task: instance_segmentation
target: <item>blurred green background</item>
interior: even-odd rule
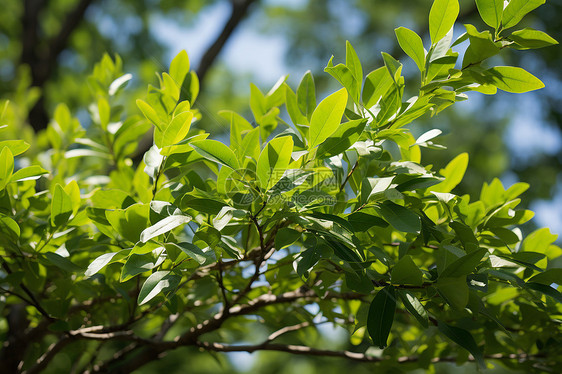
[[[364,63],[363,70],[368,73],[382,65],[381,51],[389,52],[405,64],[406,75],[414,82],[416,71],[413,63],[400,50],[394,36],[394,28],[401,26],[411,28],[428,39],[427,20],[432,0],[74,0],[2,0],[0,15],[0,98],[14,100],[19,110],[17,117],[22,129],[20,136],[27,139],[33,131],[45,129],[56,103],[65,102],[86,127],[89,121],[87,108],[92,98],[84,79],[105,53],[121,55],[125,71],[134,74],[123,102],[130,113],[137,113],[133,98],[144,96],[147,84],[155,81],[154,71],[164,71],[176,53],[185,48],[201,79],[201,95],[196,105],[204,117],[198,125],[218,137],[229,128],[217,114],[218,109],[231,109],[251,118],[248,103],[250,81],[266,92],[282,75],[290,74],[288,81],[293,88],[308,69],[312,70],[321,97],[339,85],[322,70],[332,54],[338,62],[345,57],[345,39],[352,43]],[[493,64],[522,66],[545,82],[545,89],[520,96],[503,92],[493,97],[469,92],[469,100],[458,104],[434,118],[421,117],[413,127],[416,136],[433,127],[445,131],[440,142],[449,149],[442,151],[424,149],[422,157],[440,168],[462,151],[470,154],[469,170],[455,193],[477,196],[483,183],[497,176],[507,186],[521,180],[532,185],[524,197],[524,205],[538,214],[525,229],[546,225],[555,233],[562,232],[562,152],[562,48],[554,47],[536,51],[502,53]],[[281,354],[231,355],[228,359],[179,350],[173,352],[170,366],[154,363],[141,370],[142,374],[163,370],[169,373],[215,373],[219,372],[300,373],[334,373],[349,370],[353,365],[343,360],[285,356]],[[524,25],[545,31],[557,40],[562,40],[562,0],[550,0],[523,20]],[[463,0],[455,38],[464,32],[463,23],[471,23],[483,29],[473,0]],[[341,332],[328,329],[319,338],[323,344],[341,346]],[[451,364],[440,364],[435,372],[460,372]],[[353,364],[356,373],[370,372],[369,366]],[[245,342],[254,337],[239,337]]]

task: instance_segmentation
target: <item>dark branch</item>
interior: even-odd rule
[[[197,72],[198,77],[200,82],[203,82],[209,69],[213,64],[226,43],[236,28],[245,17],[251,4],[259,0],[232,0],[232,10],[231,15],[220,34],[211,46],[207,49],[200,62]]]

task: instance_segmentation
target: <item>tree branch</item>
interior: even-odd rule
[[[76,339],[72,336],[63,336],[62,338],[48,347],[46,352],[38,359],[37,358],[36,364],[27,370],[22,372],[22,374],[33,374],[40,373],[61,350],[70,343]]]
[[[209,69],[213,64],[226,43],[236,28],[245,17],[251,4],[259,0],[231,0],[232,5],[232,9],[230,17],[224,26],[220,34],[207,50],[204,54],[200,62],[197,70],[197,74],[200,82],[203,82]]]

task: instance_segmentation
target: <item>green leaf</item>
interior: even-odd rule
[[[529,289],[531,289],[540,292],[545,295],[549,296],[555,300],[559,303],[562,303],[562,294],[558,291],[549,285],[547,285],[539,283],[531,282],[527,282],[524,286]]]
[[[384,63],[389,73],[395,84],[396,85],[398,85],[399,79],[401,75],[402,68],[402,64],[388,53],[382,52],[381,54],[383,58]]]
[[[158,146],[161,148],[179,143],[181,141],[186,137],[189,131],[193,117],[193,111],[185,111],[175,116],[165,130],[162,137],[162,144]]]
[[[176,84],[181,87],[182,84],[190,68],[190,63],[186,50],[181,50],[172,61],[170,65],[169,74]]]
[[[457,221],[449,222],[449,225],[455,232],[459,238],[465,249],[468,253],[475,251],[479,248],[479,243],[474,234],[471,228],[463,223]]]
[[[432,187],[430,191],[436,192],[440,192],[447,193],[452,191],[461,181],[468,165],[469,157],[467,153],[462,153],[453,159],[444,169],[440,170],[440,174],[446,179],[444,181]]]
[[[240,168],[237,157],[232,150],[224,144],[218,141],[214,140],[207,139],[205,140],[196,141],[189,144],[195,149],[195,151],[202,156],[210,160],[221,164],[229,167],[234,170],[238,170]]]
[[[546,253],[551,244],[557,241],[558,235],[551,233],[549,228],[543,228],[536,230],[527,236],[522,243],[522,250],[526,252],[531,252]]]
[[[63,257],[56,253],[52,252],[48,252],[44,254],[46,259],[52,264],[65,271],[70,273],[79,272],[83,269],[73,263],[67,258]]]
[[[364,129],[367,122],[367,119],[357,119],[341,124],[333,134],[329,136],[326,140],[319,145],[316,156],[319,159],[328,158],[342,153],[347,150],[358,140]]]
[[[182,277],[169,271],[157,271],[150,275],[146,280],[141,288],[137,299],[138,305],[142,305],[148,302],[160,293],[167,293],[173,291],[179,284]]]
[[[124,265],[121,272],[120,279],[121,282],[125,282],[133,277],[153,269],[160,265],[164,260],[165,257],[161,255],[164,249],[165,248],[161,247],[151,253],[149,253],[140,255],[136,254],[132,254],[127,260]]]
[[[350,42],[346,40],[346,65],[352,73],[357,83],[359,93],[361,90],[361,85],[363,78],[363,72],[360,60],[359,60],[358,56]]]
[[[110,253],[106,253],[99,256],[93,261],[90,264],[84,274],[87,278],[92,276],[97,273],[108,264],[109,264],[118,252],[114,252]]]
[[[367,329],[373,341],[374,345],[382,349],[386,347],[389,334],[393,323],[396,306],[396,301],[395,290],[393,286],[389,285],[380,290],[376,295],[370,305],[368,313],[367,324]]]
[[[73,206],[71,198],[64,190],[60,184],[56,184],[53,195],[53,198],[51,202],[51,225],[55,227],[59,227],[65,225],[68,221],[73,212]]]
[[[348,221],[352,226],[354,231],[366,231],[375,226],[382,227],[388,227],[388,223],[381,218],[377,216],[365,213],[362,211],[356,212],[351,214],[347,217]]]
[[[149,220],[149,212],[150,208],[149,204],[141,204],[137,203],[130,206],[124,210],[123,209],[109,210],[105,213],[107,219],[115,231],[116,231],[124,238],[134,243],[139,241],[141,232],[148,226]]]
[[[275,237],[275,249],[279,250],[286,247],[292,245],[296,241],[302,236],[301,232],[293,229],[284,227],[284,228],[279,229]]]
[[[298,107],[301,113],[310,121],[313,113],[316,107],[316,97],[314,80],[311,72],[307,71],[298,86],[296,94]]]
[[[182,215],[171,215],[159,221],[153,225],[143,230],[140,235],[140,241],[144,243],[153,238],[168,232],[176,228],[177,227],[189,222],[191,219],[191,217]]]
[[[400,259],[392,269],[391,274],[391,280],[393,284],[398,285],[408,285],[421,286],[423,283],[423,274],[416,264],[414,262],[410,255],[405,255]]]
[[[166,243],[164,247],[173,247],[177,248],[201,265],[208,261],[213,261],[215,258],[214,253],[209,247],[207,251],[204,251],[195,245],[191,243],[187,242],[182,242],[178,243]]]
[[[464,276],[473,272],[482,259],[488,252],[488,249],[482,248],[463,256],[453,262],[445,268],[439,277],[447,278]]]
[[[446,300],[449,305],[458,310],[464,309],[468,303],[469,299],[469,291],[468,286],[466,280],[466,276],[463,276],[454,278],[450,277],[440,277],[435,284],[441,295]]]
[[[38,179],[42,175],[50,173],[41,167],[37,165],[33,165],[19,170],[12,174],[11,179],[10,177],[10,182],[14,182],[28,180],[33,180]]]
[[[432,44],[436,43],[447,35],[452,28],[459,14],[459,4],[458,0],[435,0],[431,8],[429,16],[429,27]]]
[[[142,100],[138,99],[137,98],[136,103],[138,107],[146,118],[154,125],[159,129],[162,131],[163,125],[164,125],[158,116],[157,112],[147,103]]]
[[[562,283],[562,268],[553,268],[545,271],[536,275],[529,279],[529,282],[540,283],[540,284],[549,285],[553,283]]]
[[[303,114],[299,108],[297,96],[287,84],[285,84],[285,95],[286,105],[287,111],[293,123],[301,133],[304,136],[306,136],[308,128],[303,130],[302,126],[308,126],[310,120]]]
[[[492,34],[487,30],[483,32],[478,32],[474,26],[469,24],[464,24],[470,39],[470,44],[464,55],[462,67],[465,68],[471,65],[476,65],[500,52],[502,46],[500,42],[494,42]]]
[[[544,83],[533,75],[521,68],[508,66],[498,66],[493,68],[486,70],[486,75],[490,80],[490,82],[498,88],[507,92],[516,93],[523,93],[539,89],[544,87]]]
[[[476,4],[481,17],[484,22],[491,27],[498,29],[502,17],[504,6],[504,0],[476,0]]]
[[[291,156],[293,149],[293,139],[289,136],[284,136],[282,137],[274,138],[265,146],[260,155],[258,160],[256,172],[262,188],[268,190],[276,184],[281,179],[291,160]]]
[[[352,71],[345,65],[340,63],[335,66],[333,64],[333,56],[332,56],[324,70],[326,72],[331,75],[342,84],[355,102],[358,102],[359,98],[360,91],[358,83]]]
[[[524,16],[530,12],[546,2],[546,0],[511,0],[503,12],[502,23],[502,27],[505,29],[512,27],[518,24]]]
[[[111,109],[109,104],[105,98],[101,97],[100,97],[97,102],[99,117],[100,124],[103,130],[106,131],[111,118]]]
[[[482,352],[476,343],[473,337],[469,331],[453,326],[452,326],[438,320],[438,328],[440,332],[459,345],[468,351],[477,360],[478,364],[481,368],[485,368],[485,364],[484,359]]]
[[[402,300],[405,307],[416,319],[424,328],[428,328],[429,325],[428,320],[428,314],[426,310],[419,300],[409,292],[405,290],[397,290],[398,294]]]
[[[425,53],[422,40],[418,34],[411,30],[404,27],[400,27],[395,29],[395,33],[400,46],[405,53],[415,62],[418,67],[420,71],[424,71],[425,67]]]
[[[14,167],[14,158],[12,153],[10,149],[5,145],[0,152],[0,191],[4,189],[5,187],[10,181]]]
[[[347,104],[348,95],[346,89],[340,89],[340,90],[332,94],[320,102],[313,114],[310,122],[309,137],[308,139],[309,143],[308,148],[311,149],[320,144],[330,136],[339,126]]]
[[[380,213],[384,219],[388,222],[396,229],[403,232],[412,233],[419,233],[421,229],[421,221],[418,215],[410,210],[400,205],[398,205],[390,201],[386,201],[379,206]]]
[[[1,151],[4,147],[8,147],[12,153],[14,157],[23,153],[28,149],[29,149],[30,145],[29,144],[22,140],[3,140],[5,141],[0,141],[0,149]]]
[[[17,241],[20,235],[20,228],[15,220],[9,217],[0,213],[0,231],[3,237],[7,237],[9,239],[13,242]]]
[[[520,48],[517,49],[534,49],[546,47],[558,44],[556,40],[547,34],[541,31],[528,28],[523,29],[515,31],[508,37],[512,40],[517,43]]]
[[[392,77],[388,73],[387,68],[383,66],[373,71],[367,75],[365,81],[363,89],[362,98],[364,106],[368,108],[372,108],[386,93],[392,86],[393,82]]]

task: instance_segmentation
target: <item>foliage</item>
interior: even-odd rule
[[[94,99],[89,109],[94,124],[85,130],[64,104],[59,105],[47,130],[39,134],[33,150],[21,139],[0,142],[0,245],[2,249],[2,300],[3,366],[12,371],[70,370],[60,356],[66,352],[76,372],[132,371],[179,347],[196,347],[204,352],[277,351],[301,355],[340,357],[385,367],[430,368],[438,361],[473,362],[484,368],[491,359],[532,372],[560,366],[560,320],[562,296],[556,288],[561,274],[556,236],[542,228],[524,238],[517,226],[532,218],[533,212],[515,209],[528,185],[519,183],[505,189],[497,178],[482,187],[479,201],[452,193],[467,169],[468,154],[460,154],[439,172],[421,162],[421,148],[438,148],[439,130],[430,130],[415,140],[406,126],[426,113],[436,115],[458,101],[466,100],[469,90],[493,95],[498,89],[518,94],[544,87],[540,80],[519,67],[483,65],[504,48],[527,49],[557,44],[550,36],[535,30],[512,30],[524,15],[545,1],[526,2],[476,1],[488,31],[466,24],[466,33],[453,42],[451,32],[459,11],[458,0],[435,0],[429,14],[431,44],[426,52],[417,33],[402,27],[395,30],[399,44],[420,70],[419,95],[406,99],[402,63],[383,52],[384,65],[364,76],[361,61],[348,42],[344,64],[330,61],[324,70],[344,87],[317,103],[313,76],[307,73],[295,91],[282,78],[266,95],[252,84],[250,103],[254,123],[231,111],[220,113],[230,124],[229,146],[194,126],[202,116],[193,106],[200,88],[186,53],[182,51],[137,104],[142,116],[125,114],[117,99],[131,76],[122,73],[120,58],[103,57],[88,80]],[[312,346],[311,332],[324,322],[342,326],[348,331],[353,350],[342,351]],[[137,166],[131,160],[140,137],[152,130],[154,144]],[[6,102],[0,108],[1,131],[9,131],[18,109]],[[258,342],[244,340],[244,332],[260,328],[267,334]],[[459,67],[458,53],[451,49],[464,41],[470,42]]]

